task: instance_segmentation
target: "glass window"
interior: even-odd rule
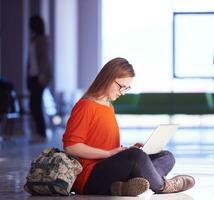
[[[178,12],[174,14],[173,18],[174,22],[174,29],[173,34],[174,44],[173,48],[174,52],[173,56],[174,60],[173,64],[174,68],[174,76],[183,78],[190,77],[195,78],[193,77],[210,78],[214,78],[214,12]]]
[[[162,0],[158,1],[152,0],[148,1],[144,0],[107,0],[102,2],[102,63],[105,63],[112,58],[117,57],[126,57],[133,65],[137,74],[132,86],[132,92],[185,92],[196,92],[213,91],[214,87],[213,79],[179,79],[173,78],[173,18],[173,12],[190,11],[201,11],[214,10],[214,5],[213,1],[203,0],[195,1],[191,0],[187,6],[186,1],[180,1]]]

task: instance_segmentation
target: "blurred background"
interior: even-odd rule
[[[53,74],[53,78],[50,85],[45,90],[43,96],[44,109],[48,126],[47,135],[55,136],[57,132],[62,134],[72,107],[88,87],[104,64],[109,60],[115,57],[125,57],[132,63],[136,72],[136,77],[132,85],[132,92],[114,104],[121,129],[122,141],[128,145],[136,138],[149,136],[140,132],[151,132],[158,124],[169,123],[180,123],[180,134],[176,135],[171,144],[181,144],[186,147],[194,145],[193,149],[197,147],[196,156],[201,147],[206,152],[213,150],[214,138],[213,130],[214,126],[214,99],[213,95],[214,87],[214,3],[209,0],[192,0],[188,1],[168,0],[155,1],[137,0],[23,0],[0,0],[0,77],[13,85],[13,103],[7,106],[12,106],[7,113],[1,113],[0,127],[1,133],[1,140],[18,138],[25,139],[30,137],[34,131],[32,127],[31,112],[29,108],[29,95],[26,84],[26,76],[30,37],[29,26],[29,18],[33,15],[40,15],[44,20],[46,33],[49,37],[51,66]],[[6,107],[6,103],[1,103],[1,107]],[[185,149],[182,154],[187,153]]]

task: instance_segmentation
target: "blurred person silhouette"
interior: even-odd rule
[[[44,90],[49,84],[51,80],[51,69],[49,53],[49,44],[48,37],[45,33],[45,28],[43,19],[39,15],[31,16],[29,23],[30,33],[30,41],[29,52],[27,72],[27,85],[30,95],[30,107],[31,113],[35,122],[37,134],[37,138],[42,139],[42,140],[46,138],[46,127],[45,118],[43,110],[43,94]]]

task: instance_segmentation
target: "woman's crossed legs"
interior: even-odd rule
[[[174,157],[171,152],[167,151],[163,151],[157,154],[149,155],[137,148],[130,148],[119,153],[113,156],[103,160],[96,164],[84,188],[84,194],[108,195],[111,194],[110,191],[111,184],[117,181],[126,181],[132,178],[139,177],[145,178],[149,181],[151,189],[156,192],[160,191],[164,185],[164,181],[163,177],[169,173],[173,167],[175,163]]]

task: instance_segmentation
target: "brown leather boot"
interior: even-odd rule
[[[125,182],[119,181],[112,183],[111,188],[111,194],[114,196],[136,196],[143,193],[144,192],[148,189],[149,189],[149,182],[145,179],[140,177],[136,177],[136,178],[129,179],[129,180]]]
[[[164,176],[164,189],[159,193],[172,193],[181,192],[187,190],[191,188],[195,185],[195,181],[193,177],[188,175],[179,175],[177,176],[176,176],[170,179],[166,179]]]

